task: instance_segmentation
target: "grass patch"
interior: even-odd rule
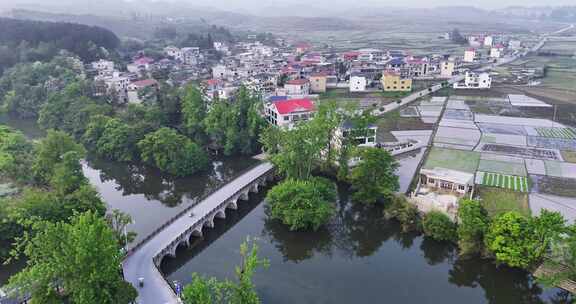
[[[480,159],[480,153],[477,152],[433,147],[430,152],[424,166],[425,169],[443,168],[465,172],[473,173],[477,170]]]
[[[480,198],[483,206],[491,217],[494,217],[500,214],[510,211],[515,211],[526,216],[530,216],[530,211],[528,203],[528,194],[519,192],[515,192],[503,189],[488,187],[479,187],[478,191],[478,195]]]
[[[563,158],[566,162],[575,163],[576,163],[576,152],[574,151],[560,151]]]

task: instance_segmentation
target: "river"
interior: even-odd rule
[[[270,268],[257,271],[255,283],[264,303],[282,304],[287,303],[435,303],[566,303],[567,294],[558,289],[542,289],[526,271],[495,266],[491,261],[477,259],[460,260],[453,245],[433,241],[416,234],[402,233],[397,222],[383,219],[381,206],[367,207],[350,204],[347,187],[339,185],[338,213],[327,227],[317,232],[298,233],[288,231],[284,225],[268,219],[263,201],[265,193],[252,194],[250,201],[241,203],[239,210],[228,213],[226,219],[216,221],[215,228],[208,230],[203,239],[195,240],[194,245],[187,249],[179,248],[176,259],[166,258],[161,267],[168,280],[189,283],[192,272],[220,278],[232,278],[234,266],[239,263],[239,245],[248,236],[255,238],[260,248],[260,255],[270,260]],[[109,162],[89,156],[83,166],[86,175],[110,207],[120,209],[132,215],[136,222],[129,227],[138,232],[141,238],[188,205],[197,197],[254,164],[255,160],[248,158],[229,158],[214,160],[210,169],[205,173],[189,178],[172,178],[146,166]],[[21,121],[11,122],[4,122],[21,129],[32,138],[43,134],[34,126]],[[0,286],[8,276],[21,268],[21,264],[0,267]]]

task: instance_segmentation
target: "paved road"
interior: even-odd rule
[[[192,218],[185,214],[161,231],[139,248],[123,262],[123,267],[125,279],[138,289],[139,295],[137,303],[155,304],[174,303],[179,303],[179,300],[163,277],[159,272],[153,262],[153,257],[166,247],[184,231],[194,225],[198,219],[202,218],[213,210],[221,203],[228,199],[239,190],[250,184],[253,181],[267,173],[274,168],[271,163],[265,162],[255,167],[249,171],[235,179],[218,190],[196,205],[191,211],[196,215]],[[138,278],[144,278],[144,288],[138,288]]]

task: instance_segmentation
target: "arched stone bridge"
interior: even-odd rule
[[[137,288],[139,295],[136,303],[164,304],[169,303],[180,303],[169,284],[165,280],[158,269],[164,257],[169,256],[175,257],[178,246],[189,246],[191,236],[203,236],[203,229],[214,226],[214,219],[226,217],[226,213],[237,208],[240,201],[248,199],[251,192],[256,192],[274,178],[274,166],[270,163],[266,162],[256,166],[210,194],[198,203],[181,212],[129,251],[127,256],[123,263],[123,268],[125,279]],[[144,287],[138,287],[138,278],[144,278]]]

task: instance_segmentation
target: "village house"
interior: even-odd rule
[[[426,76],[429,72],[429,63],[427,59],[428,58],[417,58],[413,57],[406,60],[407,76],[412,78]]]
[[[157,81],[153,79],[144,79],[146,80],[141,80],[133,82],[128,85],[128,89],[127,94],[129,104],[130,103],[134,103],[139,104],[145,101],[156,101],[158,95],[159,85]]]
[[[316,109],[314,103],[309,99],[293,99],[291,100],[280,100],[268,103],[265,106],[265,116],[268,122],[274,125],[285,128],[293,128],[297,123],[311,119],[314,115]]]
[[[317,74],[312,74],[309,79],[310,85],[310,89],[312,93],[325,93],[327,88],[327,75],[323,73],[315,73]]]
[[[336,129],[333,135],[332,139],[332,143],[335,149],[340,149],[344,142],[344,140],[348,139],[352,142],[354,146],[365,147],[372,147],[376,146],[377,125],[373,124],[368,125],[364,128],[359,128],[350,121],[345,121],[341,126]]]
[[[403,78],[398,72],[394,71],[385,71],[382,76],[381,81],[382,87],[385,92],[392,92],[397,91],[404,92],[408,92],[412,90],[412,79],[408,78]]]
[[[164,52],[166,55],[167,56],[175,60],[182,61],[183,59],[183,53],[181,49],[173,46],[169,46],[165,48],[164,47]]]
[[[502,57],[504,50],[504,46],[501,44],[500,44],[493,46],[490,50],[490,52],[489,57],[492,58],[497,58],[495,59]]]
[[[364,92],[366,89],[367,84],[367,80],[366,77],[362,76],[351,76],[349,82],[349,91],[352,92]]]
[[[440,76],[444,78],[448,78],[452,77],[455,71],[456,65],[455,59],[452,56],[441,61],[440,66]]]
[[[284,86],[287,95],[292,95],[301,96],[308,95],[310,91],[310,82],[306,79],[305,79],[299,78],[301,79],[296,79],[287,81]]]
[[[492,36],[485,36],[484,39],[484,44],[483,42],[484,47],[491,48],[493,46],[494,40]]]
[[[482,73],[466,72],[464,82],[456,83],[452,86],[456,89],[489,89],[491,86],[491,77],[489,73]]]
[[[474,174],[443,168],[435,168],[431,169],[421,169],[420,172],[419,187],[432,189],[434,191],[438,191],[459,196],[471,195],[474,189]]]
[[[476,49],[472,48],[470,48],[465,50],[464,55],[463,61],[469,63],[473,63],[476,59],[477,54]]]

